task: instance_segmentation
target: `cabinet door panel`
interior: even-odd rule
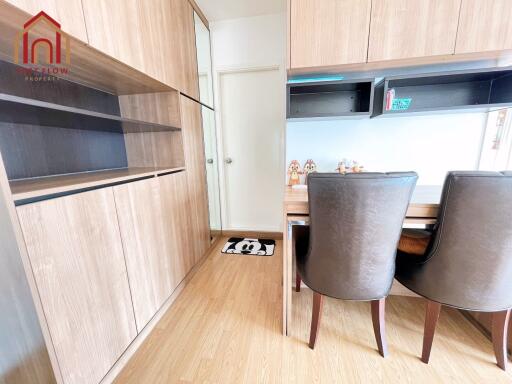
[[[368,62],[449,54],[454,54],[459,12],[461,0],[373,0],[372,7],[368,55]]]
[[[497,50],[512,49],[512,3],[508,0],[462,0],[459,25],[457,36],[456,53],[465,53]]]
[[[172,8],[177,17],[174,20],[176,24],[174,28],[175,33],[180,37],[180,51],[181,65],[179,69],[180,79],[180,91],[197,100],[199,99],[199,83],[198,76],[197,57],[195,39],[195,27],[194,22],[193,9],[188,0],[171,0]]]
[[[198,261],[205,253],[209,246],[210,238],[208,205],[205,158],[202,123],[201,110],[201,104],[181,96],[182,132],[188,188],[191,202],[191,207],[192,229],[194,236],[194,263]]]
[[[83,12],[82,5],[80,0],[6,0],[10,3],[34,16],[41,11],[45,12],[51,17],[61,24],[62,30],[79,39],[87,43],[88,41]]]
[[[323,66],[366,62],[371,4],[371,0],[361,0],[357,1],[349,0],[291,0],[290,6],[291,14],[290,25],[291,31],[290,35],[291,63],[292,68]]]
[[[35,278],[57,357],[65,383],[98,383],[116,361],[136,335],[136,329],[112,188],[107,188],[44,201],[18,207],[17,210]]]
[[[164,214],[161,203],[158,178],[151,178],[114,187],[115,200],[125,255],[137,326],[139,333],[171,294],[176,286],[173,276],[171,261],[175,255],[169,244],[173,242],[164,231]]]
[[[194,243],[197,239],[193,238],[191,211],[191,200],[188,191],[186,172],[179,172],[173,174],[162,176],[158,178],[160,189],[160,193],[164,215],[164,220],[165,236],[170,239],[169,243],[171,248],[172,260],[171,266],[173,281],[178,285],[194,265]]]

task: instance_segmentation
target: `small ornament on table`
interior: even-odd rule
[[[359,165],[357,161],[354,161],[352,167],[352,172],[355,173],[360,173],[364,171],[364,167],[361,165]]]
[[[315,163],[312,159],[308,159],[304,165],[303,170],[304,176],[305,174],[305,184],[307,181],[307,177],[309,174],[317,172],[317,167]]]
[[[336,169],[340,174],[344,174],[348,171],[347,170],[346,166],[345,161],[342,161],[338,163],[338,167]]]
[[[288,168],[288,172],[289,178],[288,185],[291,186],[295,185],[300,184],[300,175],[303,173],[300,166],[299,162],[296,160],[292,160]]]

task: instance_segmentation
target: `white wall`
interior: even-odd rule
[[[442,185],[447,170],[466,170],[478,169],[478,163],[487,113],[461,113],[440,115],[350,120],[287,122],[287,134],[286,159],[287,163],[296,158],[302,165],[309,157],[315,161],[320,171],[327,172],[335,171],[338,162],[344,158],[356,160],[368,171],[416,171],[419,175],[418,184],[429,185]]]
[[[212,42],[212,54],[218,145],[220,167],[219,172],[221,188],[221,196],[223,228],[234,230],[280,230],[282,214],[277,215],[279,220],[271,219],[264,227],[256,228],[238,228],[226,225],[229,221],[226,216],[226,198],[224,165],[223,160],[226,156],[223,152],[222,123],[221,114],[222,102],[219,98],[219,75],[223,72],[251,69],[278,67],[282,78],[282,86],[284,90],[286,79],[286,17],[283,13],[218,21],[210,23],[210,30]],[[284,178],[284,162],[285,102],[284,91],[282,100],[283,120],[282,127],[278,127],[279,145],[279,150],[282,159],[281,164],[276,164],[282,171],[280,179]],[[282,200],[282,196],[273,196],[269,198]],[[232,111],[232,113],[243,113],[243,111]],[[258,104],[253,107],[258,108]]]

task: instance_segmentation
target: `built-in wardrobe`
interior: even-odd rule
[[[212,240],[209,208],[215,200],[211,196],[219,181],[207,169],[216,167],[216,155],[205,150],[205,139],[214,136],[214,120],[205,124],[205,118],[213,109],[208,27],[196,4],[187,0],[152,1],[151,6],[141,0],[104,3],[94,11],[94,1],[61,3],[59,9],[53,1],[41,1],[43,9],[56,18],[63,17],[62,29],[70,40],[71,62],[65,75],[47,76],[20,70],[25,66],[12,63],[12,39],[36,11],[22,1],[0,2],[0,148],[0,383],[62,383],[69,384],[110,382],[177,296],[207,253]],[[123,40],[123,29],[141,27],[139,38],[145,52],[133,53],[134,46]],[[54,31],[44,26],[29,33],[49,37]],[[62,9],[82,15],[74,25]],[[158,32],[144,33],[148,21]],[[125,15],[129,19],[124,26],[118,15]],[[39,63],[47,59],[41,49]]]

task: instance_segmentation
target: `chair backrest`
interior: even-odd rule
[[[409,202],[417,180],[417,174],[413,172],[399,172],[395,173],[367,173],[342,175],[338,174],[315,173],[308,176],[308,187],[310,222],[309,250],[301,267],[302,278],[313,290],[332,297],[350,300],[371,300],[383,298],[388,294],[392,284],[395,268],[396,249]]]
[[[420,293],[433,300],[459,308],[482,311],[495,311],[512,308],[512,172],[456,171],[448,174],[444,185],[439,216],[434,238],[424,264],[415,278],[419,280],[416,285]]]

